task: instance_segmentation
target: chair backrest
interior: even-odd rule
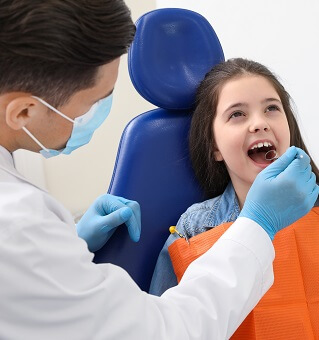
[[[150,282],[158,255],[169,234],[169,227],[176,224],[181,214],[192,204],[203,200],[204,196],[195,178],[190,164],[188,148],[188,134],[195,97],[196,88],[207,72],[216,64],[224,60],[224,55],[218,39],[212,27],[204,17],[192,11],[181,9],[159,9],[143,15],[136,23],[136,36],[129,52],[129,70],[132,81],[137,91],[147,100],[160,108],[142,114],[132,120],[124,130],[120,143],[112,180],[109,189],[109,193],[138,201],[141,207],[142,219],[142,232],[140,241],[136,244],[130,240],[126,228],[120,226],[105,246],[95,254],[95,262],[100,263],[109,262],[120,266],[126,270],[143,290],[148,291]]]

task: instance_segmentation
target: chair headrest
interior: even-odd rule
[[[189,10],[173,8],[166,8],[149,12],[142,16],[136,23],[136,35],[128,54],[129,70],[132,82],[136,89],[146,100],[159,107],[171,110],[191,109],[195,102],[195,95],[197,87],[208,71],[215,65],[224,60],[224,54],[218,38],[214,30],[210,24],[204,17],[197,13]]]

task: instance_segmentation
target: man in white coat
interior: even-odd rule
[[[111,96],[117,77],[119,58],[126,51],[134,36],[135,29],[128,10],[122,0],[0,0],[0,270],[0,339],[84,339],[146,339],[228,339],[271,285],[273,281],[272,263],[274,254],[271,238],[278,231],[304,215],[311,209],[318,195],[318,189],[309,164],[309,158],[302,150],[292,147],[281,157],[258,176],[248,195],[240,216],[234,224],[207,253],[190,265],[179,285],[169,290],[161,297],[152,296],[141,291],[124,270],[111,264],[93,264],[91,250],[98,249],[106,242],[114,227],[126,222],[132,240],[138,241],[140,233],[139,204],[122,198],[105,195],[98,199],[79,222],[78,233],[86,242],[79,237],[72,217],[68,211],[46,192],[34,186],[15,170],[11,153],[19,148],[41,153],[45,157],[67,154],[89,141],[94,131],[104,120],[111,107]]]

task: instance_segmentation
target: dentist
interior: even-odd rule
[[[292,147],[279,159],[258,175],[248,195],[240,217],[209,251],[191,264],[179,285],[169,290],[160,298],[143,293],[124,270],[111,264],[93,264],[91,251],[99,249],[108,239],[119,224],[126,223],[132,241],[138,241],[140,234],[140,212],[138,203],[118,197],[103,195],[92,205],[76,227],[70,213],[48,193],[36,187],[15,170],[11,152],[22,149],[39,152],[45,157],[67,154],[90,141],[93,133],[104,121],[111,108],[112,93],[117,77],[120,56],[126,52],[134,37],[135,28],[128,9],[122,0],[0,0],[0,266],[1,270],[0,299],[0,339],[75,339],[79,340],[98,339],[228,339],[273,283],[272,263],[274,254],[271,238],[274,234],[306,214],[312,207],[318,195],[318,187],[311,177],[309,158],[302,150]],[[295,208],[292,215],[288,208],[293,202]]]

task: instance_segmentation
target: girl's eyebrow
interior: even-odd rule
[[[281,104],[282,104],[281,100],[280,100],[276,98],[267,98],[260,103],[263,103],[275,101]]]
[[[243,102],[240,102],[233,104],[228,107],[224,112],[225,113],[227,112],[231,109],[239,107],[247,107],[248,105],[248,104]],[[281,104],[283,103],[278,99],[276,98],[267,98],[262,101],[261,100],[261,105],[262,104],[275,101]]]
[[[243,103],[239,102],[240,103],[236,103],[229,106],[224,112],[225,113],[229,111],[229,110],[234,108],[237,107],[247,107],[248,105],[247,103]]]

